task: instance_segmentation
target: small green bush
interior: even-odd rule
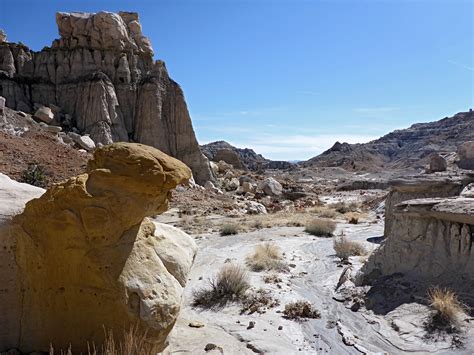
[[[35,164],[30,164],[27,169],[25,169],[22,173],[21,179],[20,181],[31,185],[44,188],[46,185],[46,174],[45,170],[42,166]]]

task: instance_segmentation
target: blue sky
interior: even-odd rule
[[[202,143],[223,139],[241,147],[250,147],[272,159],[296,160],[309,158],[330,147],[335,141],[364,142],[378,137],[394,129],[406,127],[415,122],[433,121],[473,107],[473,69],[473,1],[448,0],[404,1],[370,1],[228,0],[110,1],[0,0],[0,25],[7,33],[10,41],[21,41],[36,50],[49,45],[58,36],[54,15],[56,11],[84,11],[89,12],[126,10],[139,12],[144,32],[152,41],[156,57],[165,61],[170,74],[183,87],[198,139]]]

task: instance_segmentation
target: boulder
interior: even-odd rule
[[[219,171],[219,167],[218,164],[212,161],[209,162],[210,168],[211,170],[214,175],[218,175]]]
[[[247,200],[246,205],[247,214],[267,214],[267,211],[264,205],[260,203],[253,201],[248,201]]]
[[[5,101],[6,101],[4,97],[0,96],[0,115],[3,115],[5,106]]]
[[[221,149],[216,152],[216,153],[214,157],[214,161],[224,161],[229,164],[233,166],[233,168],[241,170],[246,170],[246,169],[241,160],[240,157],[234,150],[230,149]]]
[[[95,143],[108,144],[119,141],[133,141],[153,146],[187,164],[192,170],[197,183],[203,185],[206,180],[213,180],[208,161],[200,151],[181,87],[169,77],[165,64],[161,60],[155,61],[150,41],[143,35],[137,13],[126,12],[72,13],[59,12],[56,17],[60,38],[53,41],[51,48],[46,48],[37,53],[20,44],[7,43],[0,46],[0,70],[8,74],[0,79],[0,90],[10,108],[30,112],[35,103],[59,107],[64,120],[60,123],[69,128],[73,123],[82,134],[88,134]]]
[[[218,172],[221,174],[223,174],[227,172],[227,171],[232,169],[232,166],[224,161],[220,160],[222,161],[218,161],[217,166],[218,164]]]
[[[429,172],[441,172],[446,171],[447,167],[447,162],[445,158],[436,153],[435,153],[431,155],[430,160],[429,168]]]
[[[467,141],[469,142],[465,142],[458,147],[458,152],[457,150],[459,160],[458,160],[457,164],[460,168],[470,170],[474,170],[474,141]]]
[[[82,136],[78,134],[73,132],[69,132],[68,135],[72,140],[82,148],[83,148],[88,151],[94,150],[96,146],[94,142],[90,137],[86,135]]]
[[[33,192],[27,197],[23,197],[24,184],[0,181],[0,223],[0,280],[4,291],[0,305],[0,351],[15,348],[24,353],[35,351],[48,352],[51,343],[55,349],[66,349],[70,346],[73,353],[88,353],[88,343],[100,347],[104,340],[104,329],[112,330],[117,342],[125,330],[135,325],[156,353],[164,349],[166,337],[176,321],[179,312],[183,290],[197,248],[192,238],[175,228],[154,223],[146,217],[166,211],[173,187],[187,182],[191,175],[190,169],[179,161],[152,147],[129,143],[117,143],[96,149],[85,173],[53,186],[44,193],[39,189],[28,187]],[[27,202],[23,212],[11,218],[13,214],[20,212],[27,198],[38,197]]]
[[[220,194],[224,193],[214,185],[211,181],[207,181],[204,185],[204,188],[208,191],[219,194]]]
[[[241,184],[241,188],[243,192],[247,193],[251,193],[255,194],[255,193],[257,189],[257,185],[255,184],[253,184],[247,181],[245,181]]]
[[[53,133],[58,133],[62,131],[62,127],[58,126],[53,126],[48,125],[41,127],[46,131]]]
[[[234,191],[238,189],[240,185],[239,182],[240,181],[236,178],[232,178],[230,179],[226,179],[224,182],[224,186],[225,190],[230,191]]]
[[[269,196],[280,196],[282,193],[283,189],[281,184],[273,178],[269,177],[264,180],[262,185],[261,187],[265,194]]]
[[[42,106],[35,111],[34,118],[35,118],[47,124],[51,123],[53,121],[54,117],[54,115],[52,111],[49,107]]]

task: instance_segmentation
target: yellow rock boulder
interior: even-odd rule
[[[18,319],[18,322],[0,322],[0,350],[16,348],[23,352],[48,350],[50,343],[57,349],[67,349],[70,344],[74,352],[87,352],[87,343],[101,344],[104,338],[104,329],[111,330],[118,338],[133,325],[147,334],[147,340],[158,351],[164,347],[167,335],[175,323],[180,307],[182,291],[196,251],[196,245],[188,235],[172,227],[158,226],[145,217],[163,213],[167,208],[171,190],[179,184],[186,183],[191,176],[191,171],[186,165],[154,148],[140,144],[116,143],[96,150],[85,173],[52,187],[41,196],[28,202],[23,212],[13,218],[8,227],[1,229],[0,246],[10,246],[1,253],[7,253],[17,261],[14,270],[15,279],[4,292],[14,304],[2,301],[0,292],[0,315],[6,315],[5,319]]]

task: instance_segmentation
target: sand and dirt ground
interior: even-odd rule
[[[336,292],[334,292],[343,268],[334,252],[332,238],[315,237],[305,233],[303,227],[279,227],[259,229],[230,236],[222,236],[218,233],[211,233],[195,235],[199,250],[185,292],[183,306],[179,319],[169,338],[169,345],[163,354],[252,354],[257,353],[280,354],[329,354],[388,353],[392,354],[457,353],[470,354],[473,347],[472,328],[466,318],[463,334],[430,334],[424,327],[430,312],[425,299],[417,299],[380,311],[381,307],[368,310],[363,306],[356,311],[350,309],[353,304],[346,296],[367,292],[367,288],[356,288],[349,280]],[[271,241],[279,246],[289,267],[289,272],[278,272],[279,283],[264,283],[263,277],[271,272],[249,272],[253,289],[263,288],[270,291],[272,296],[279,301],[279,306],[268,309],[263,313],[241,314],[241,306],[236,302],[220,309],[204,310],[192,306],[194,290],[207,286],[210,278],[226,263],[245,265],[245,259],[253,250],[255,246],[266,241]],[[378,247],[383,230],[383,220],[375,218],[375,214],[371,213],[364,222],[354,225],[340,219],[334,235],[344,234],[348,239],[362,242],[371,252]],[[321,312],[321,318],[302,321],[289,320],[282,317],[285,304],[301,299],[308,300]],[[354,274],[364,261],[364,257],[350,257]],[[190,322],[199,322],[205,325],[200,328],[189,327]],[[205,351],[206,344],[215,344],[215,349]],[[165,214],[159,219],[171,221],[170,216]],[[252,328],[250,322],[256,322]]]

